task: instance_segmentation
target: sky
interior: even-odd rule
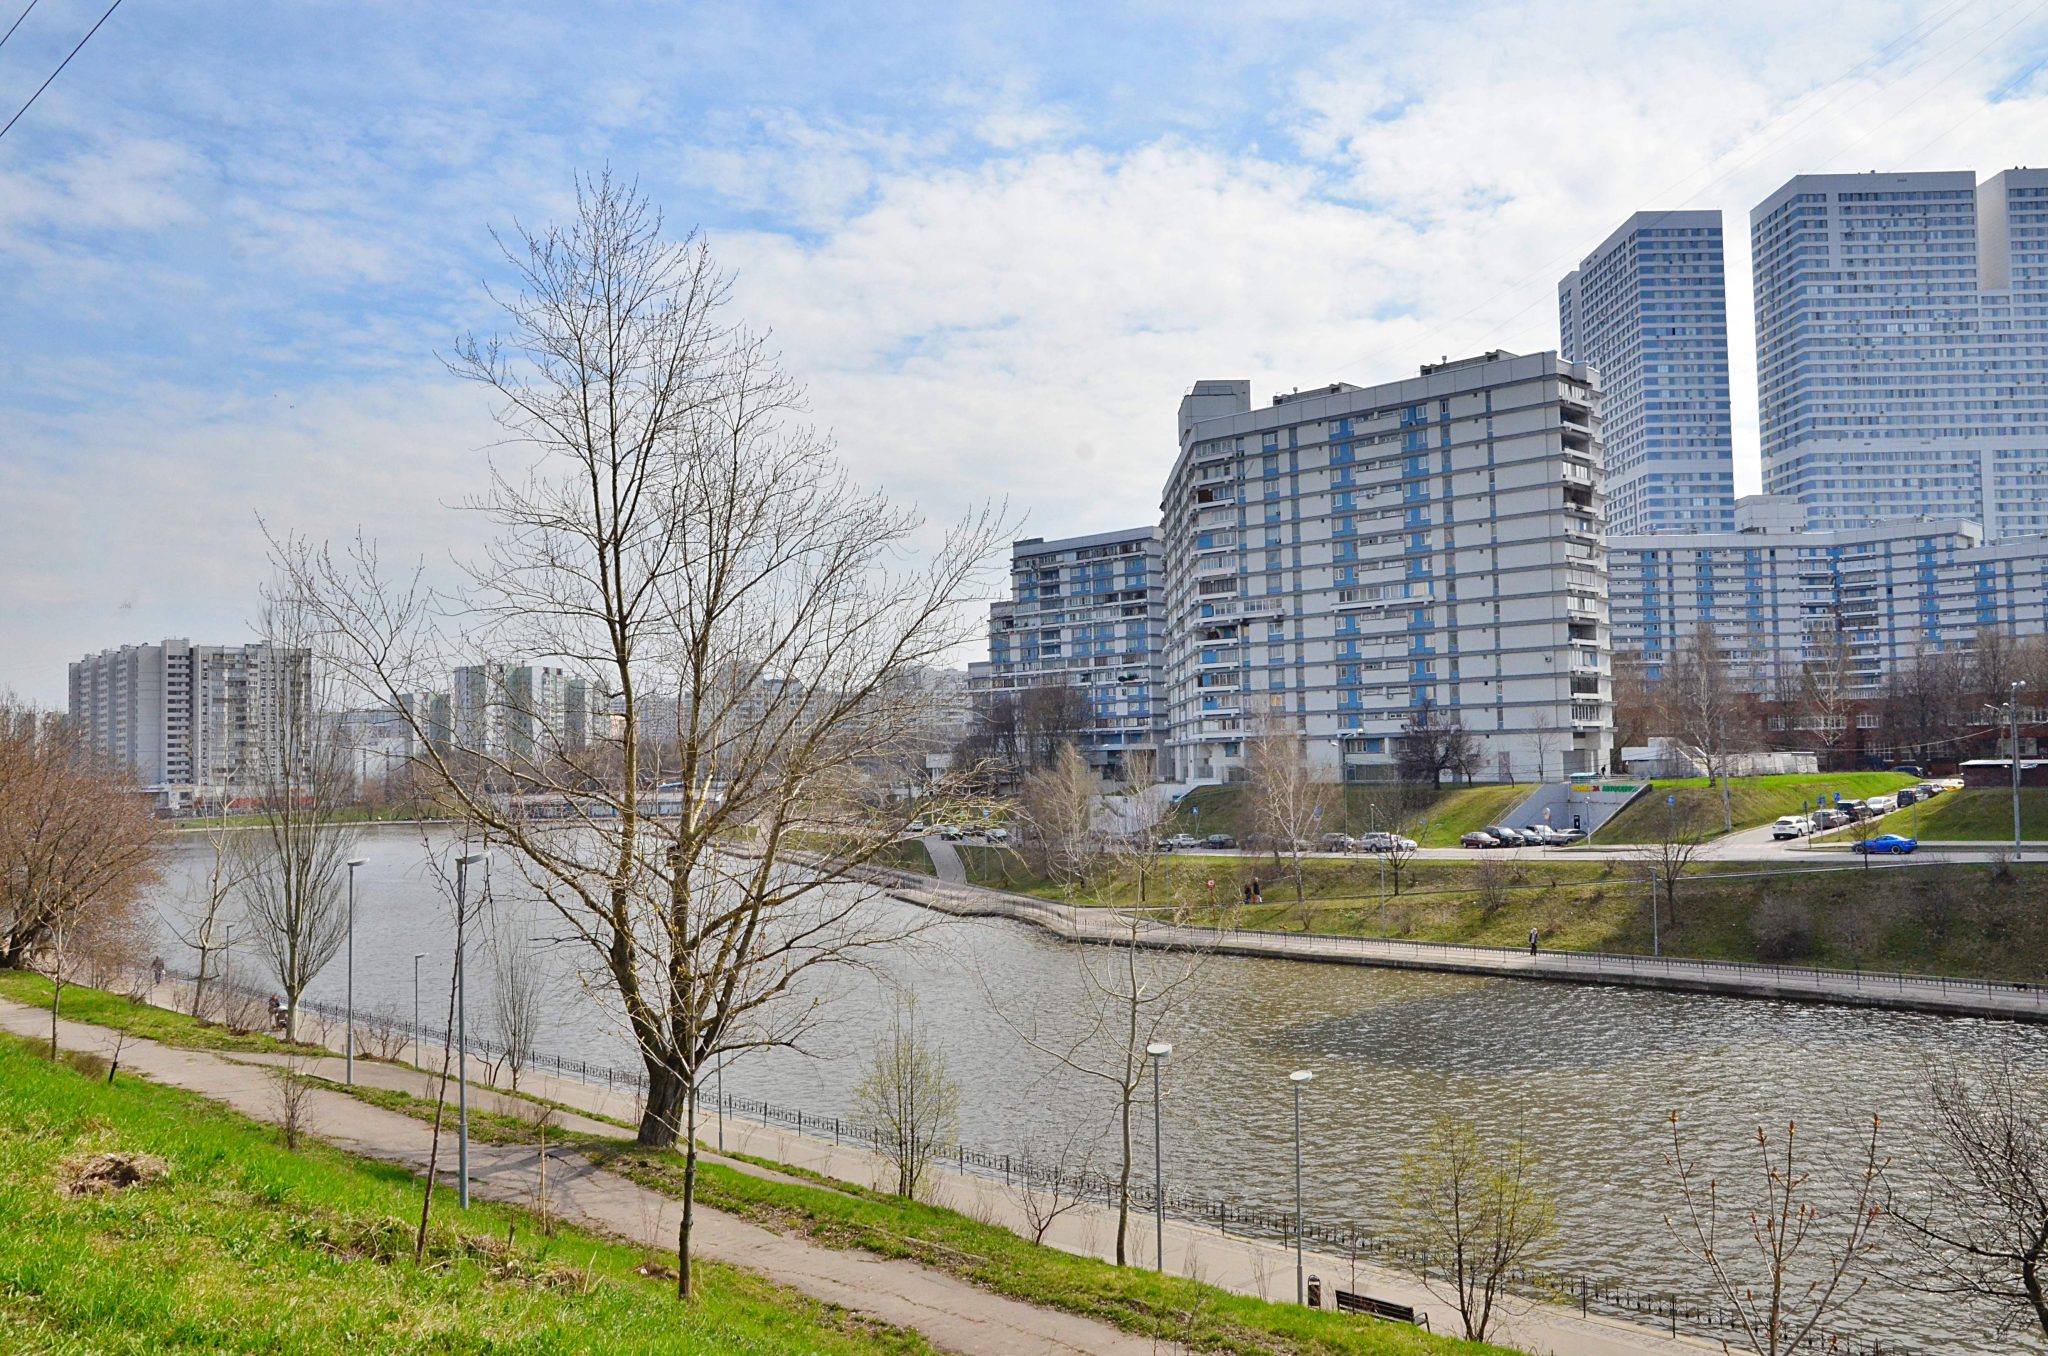
[[[178,636],[218,643],[246,640],[267,572],[264,528],[322,539],[364,534],[435,571],[474,550],[485,527],[459,504],[481,485],[496,436],[489,400],[442,365],[460,335],[500,324],[486,288],[507,278],[492,235],[565,217],[577,174],[606,168],[637,181],[677,232],[700,229],[733,279],[736,316],[769,331],[855,477],[946,522],[984,500],[1006,503],[1022,535],[1061,536],[1151,522],[1173,454],[1177,398],[1199,378],[1250,378],[1256,401],[1303,385],[1396,380],[1447,354],[1556,347],[1556,281],[1634,210],[1714,207],[1726,214],[1738,491],[1758,478],[1747,211],[1796,172],[1999,168],[2048,162],[2048,0],[1801,4],[1243,3],[417,5],[128,0],[0,144],[0,691],[61,705],[68,661],[101,648]],[[0,50],[0,122],[12,114],[104,10],[103,0],[41,0]]]

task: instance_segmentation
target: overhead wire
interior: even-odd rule
[[[0,47],[4,47],[6,43],[13,35],[37,4],[39,0],[30,0],[27,5],[4,35],[0,35]]]
[[[0,127],[0,138],[3,138],[77,55],[119,6],[122,0],[114,0],[111,5],[51,74],[5,124]]]

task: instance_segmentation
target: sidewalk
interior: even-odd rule
[[[1695,1356],[1718,1346],[1560,1307],[1510,1298],[1490,1337],[1498,1344],[1550,1356]],[[1240,1294],[1287,1302],[1295,1293],[1293,1251],[1272,1241],[1227,1235],[1211,1227],[1170,1219],[1165,1227],[1167,1269]],[[700,1120],[699,1141],[882,1191],[894,1180],[894,1167],[866,1149],[713,1113]],[[568,1217],[576,1213],[552,1185],[570,1181],[559,1164],[573,1161],[580,1207],[619,1198],[618,1207],[579,1221],[656,1246],[673,1248],[673,1222],[650,1231],[648,1210],[665,1199],[566,1157],[551,1161],[551,1202]],[[1436,1334],[1458,1334],[1456,1310],[1412,1276],[1333,1254],[1308,1251],[1304,1267],[1323,1279],[1325,1293],[1341,1288],[1412,1306],[1429,1315]],[[704,1230],[705,1254],[759,1269],[808,1293],[919,1330],[935,1343],[959,1351],[1154,1351],[1153,1343],[1088,1320],[1070,1318],[1108,1335],[1109,1345],[1006,1347],[954,1346],[927,1322],[904,1319],[816,1287],[787,1259],[760,1262],[759,1237],[738,1253],[713,1251],[712,1232]],[[939,1163],[932,1201],[1029,1237],[1029,1227],[1020,1195],[1000,1181]],[[524,1148],[471,1142],[472,1191],[530,1204],[534,1153]],[[633,1095],[542,1073],[522,1074],[522,1089],[534,1096],[628,1122],[638,1119]],[[1081,1256],[1113,1257],[1116,1212],[1089,1203],[1061,1216],[1047,1233],[1046,1244]],[[423,1070],[357,1059],[358,1082],[432,1096],[436,1075]],[[965,1282],[910,1264],[875,1260],[873,1265],[905,1267],[965,1292],[959,1302],[979,1325],[978,1305],[987,1303],[1068,1320],[1068,1316],[1000,1298]],[[823,1249],[699,1207],[698,1217],[774,1241],[783,1252],[818,1253],[837,1260],[861,1256]],[[395,1121],[422,1141],[410,1166],[423,1171],[425,1126],[398,1113],[381,1111],[340,1093],[324,1094],[352,1124],[354,1110]],[[1134,1212],[1129,1235],[1134,1265],[1154,1264],[1153,1216]],[[256,1101],[237,1110],[269,1120],[270,1087],[250,1065],[282,1058],[236,1055],[225,1060],[256,1076]],[[38,1010],[0,1003],[0,1025],[28,1034],[47,1033],[47,1016]],[[314,1119],[324,1138],[367,1156],[406,1162],[378,1144],[337,1137],[324,1105]],[[503,1110],[517,1100],[471,1081],[471,1107]],[[627,1139],[631,1132],[607,1122],[576,1117],[566,1123],[593,1134]],[[777,1173],[713,1151],[704,1157],[770,1179],[790,1180]],[[316,1062],[319,1075],[340,1081],[343,1061],[332,1057]],[[1001,1323],[1005,1331],[1026,1332],[1029,1326],[1012,1316]],[[452,1169],[452,1140],[444,1136],[443,1162]],[[124,1066],[138,1067],[132,1041],[123,1055]],[[107,1033],[80,1026],[103,1044]],[[837,1283],[837,1267],[817,1284]],[[190,1053],[153,1049],[177,1059]],[[593,1177],[610,1184],[600,1196]]]

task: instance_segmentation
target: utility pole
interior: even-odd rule
[[[2021,800],[2020,796],[2021,780],[2020,753],[2019,748],[2018,691],[2027,685],[2024,680],[2015,680],[2009,686],[2012,754],[2011,767],[2013,833],[2015,859],[2019,858],[2022,852]]]

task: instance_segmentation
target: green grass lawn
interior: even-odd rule
[[[1426,1335],[1406,1325],[1382,1323],[1236,1295],[1188,1279],[1067,1254],[955,1211],[837,1183],[830,1189],[771,1181],[717,1164],[700,1164],[699,1198],[704,1204],[836,1247],[854,1247],[883,1256],[909,1258],[1023,1301],[1089,1316],[1162,1341],[1161,1349],[1330,1356],[1395,1356],[1399,1353],[1481,1353],[1502,1351],[1499,1347]],[[679,1157],[628,1146],[606,1146],[594,1152],[606,1165],[658,1190],[679,1193],[682,1167]]]
[[[931,876],[936,876],[936,869],[929,850],[922,841],[915,839],[903,839],[889,845],[874,857],[874,862],[879,865]]]
[[[33,1055],[23,1041],[0,1037],[0,1350],[30,1356],[248,1351],[310,1356],[418,1353],[808,1353],[861,1356],[929,1351],[921,1337],[816,1303],[759,1275],[705,1263],[697,1301],[679,1306],[670,1281],[635,1274],[656,1255],[567,1228],[548,1238],[536,1216],[483,1203],[462,1215],[442,1192],[424,1266],[411,1262],[420,1186],[408,1173],[317,1146],[287,1153],[270,1129],[184,1093],[125,1078],[113,1084]],[[156,1155],[169,1170],[161,1180],[105,1196],[71,1196],[65,1189],[68,1165],[107,1150]]]
[[[1736,829],[1756,827],[1800,812],[1803,803],[1810,808],[1822,795],[1856,799],[1894,791],[1921,779],[1887,772],[1776,775],[1730,780],[1729,799]],[[1689,821],[1700,831],[1716,837],[1722,832],[1723,812],[1720,788],[1701,778],[1656,780],[1649,791],[1597,832],[1597,841],[1612,844],[1657,842],[1665,836],[1668,819],[1667,795],[1677,795],[1676,813],[1681,823]]]
[[[1968,789],[1940,794],[1932,801],[1919,806],[1919,837],[1928,841],[1987,842],[2010,842],[2012,834],[2012,800],[2010,790]],[[2048,789],[2021,788],[2021,832],[2024,840],[2048,839]],[[1895,827],[1903,822],[1910,826],[1911,810],[1887,820],[1887,830],[1908,831]]]
[[[1466,831],[1501,821],[1535,789],[1532,785],[1418,786],[1353,784],[1346,787],[1343,807],[1333,807],[1323,816],[1324,831],[1348,831],[1354,834],[1395,827],[1426,846],[1453,846]],[[1195,788],[1182,798],[1161,829],[1163,833],[1190,833],[1199,837],[1221,832],[1240,838],[1257,831],[1243,786],[1228,784]]]
[[[61,1001],[61,1017],[126,1031],[129,1035],[189,1049],[277,1052],[296,1049],[304,1052],[325,1053],[324,1047],[302,1044],[294,1046],[266,1033],[236,1033],[218,1024],[203,1023],[185,1013],[131,1001],[108,992],[66,983]],[[51,1005],[52,985],[44,976],[32,972],[0,970],[0,998],[47,1009]]]

